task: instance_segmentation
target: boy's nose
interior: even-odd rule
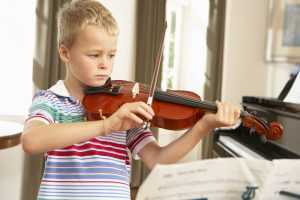
[[[103,58],[100,60],[99,59],[98,68],[101,69],[106,69],[108,65],[108,63],[107,59]]]
[[[98,64],[98,69],[107,69],[107,65],[105,64]]]

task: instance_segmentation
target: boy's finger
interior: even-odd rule
[[[155,114],[152,107],[143,102],[142,101],[139,105],[143,107],[144,109],[145,110],[153,116],[154,114],[155,116]]]
[[[142,116],[146,118],[147,120],[151,120],[153,117],[153,115],[152,115],[143,108],[144,107],[139,106],[135,108],[135,113],[137,113]]]
[[[128,118],[134,122],[138,124],[142,124],[144,121],[136,115],[133,113],[129,113]]]

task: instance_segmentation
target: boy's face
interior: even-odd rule
[[[87,27],[78,33],[76,38],[71,48],[60,47],[60,53],[63,60],[67,66],[68,74],[67,79],[73,79],[73,81],[76,81],[85,86],[99,86],[103,85],[110,76],[112,72],[113,63],[117,48],[117,37],[109,34],[104,30],[96,26],[88,25]],[[65,56],[62,57],[61,48],[65,48]]]

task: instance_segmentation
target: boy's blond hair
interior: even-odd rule
[[[75,39],[78,32],[83,29],[88,25],[94,25],[99,27],[103,29],[108,33],[112,35],[118,35],[119,29],[118,31],[118,26],[116,21],[109,10],[104,7],[101,3],[95,0],[74,0],[71,2],[66,4],[62,7],[58,13],[57,19],[58,31],[58,45],[64,44],[67,47],[71,47]]]

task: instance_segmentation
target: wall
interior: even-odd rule
[[[4,200],[19,200],[23,199],[20,197],[21,193],[21,182],[22,178],[23,160],[23,152],[20,145],[9,148],[0,150],[0,156],[1,160],[0,167],[0,193],[1,197],[0,198]]]
[[[118,51],[117,53],[112,76],[112,79],[117,79],[134,80],[135,68],[135,51],[136,45],[135,41],[136,29],[136,14],[137,0],[100,0],[106,7],[110,9],[113,15],[116,19],[118,23],[120,31],[119,41],[118,46]]]
[[[125,1],[121,0],[100,0],[104,5],[110,9],[118,22],[121,30],[119,40],[118,48],[119,50],[116,59],[115,64],[115,68],[112,76],[114,79],[118,79],[133,80],[134,76],[135,58],[135,40],[136,12],[136,0],[129,0]],[[0,167],[0,199],[7,200],[22,200],[21,193],[21,185],[24,155],[20,144],[18,146],[4,150],[0,150],[0,156],[1,160]]]
[[[237,104],[241,103],[241,99],[243,95],[260,96],[264,96],[277,97],[288,78],[289,73],[292,68],[292,65],[282,64],[266,63],[264,59],[265,55],[268,4],[268,0],[253,0],[249,1],[232,0],[227,1],[225,38],[224,57],[224,70],[222,84],[222,100],[228,101]]]

